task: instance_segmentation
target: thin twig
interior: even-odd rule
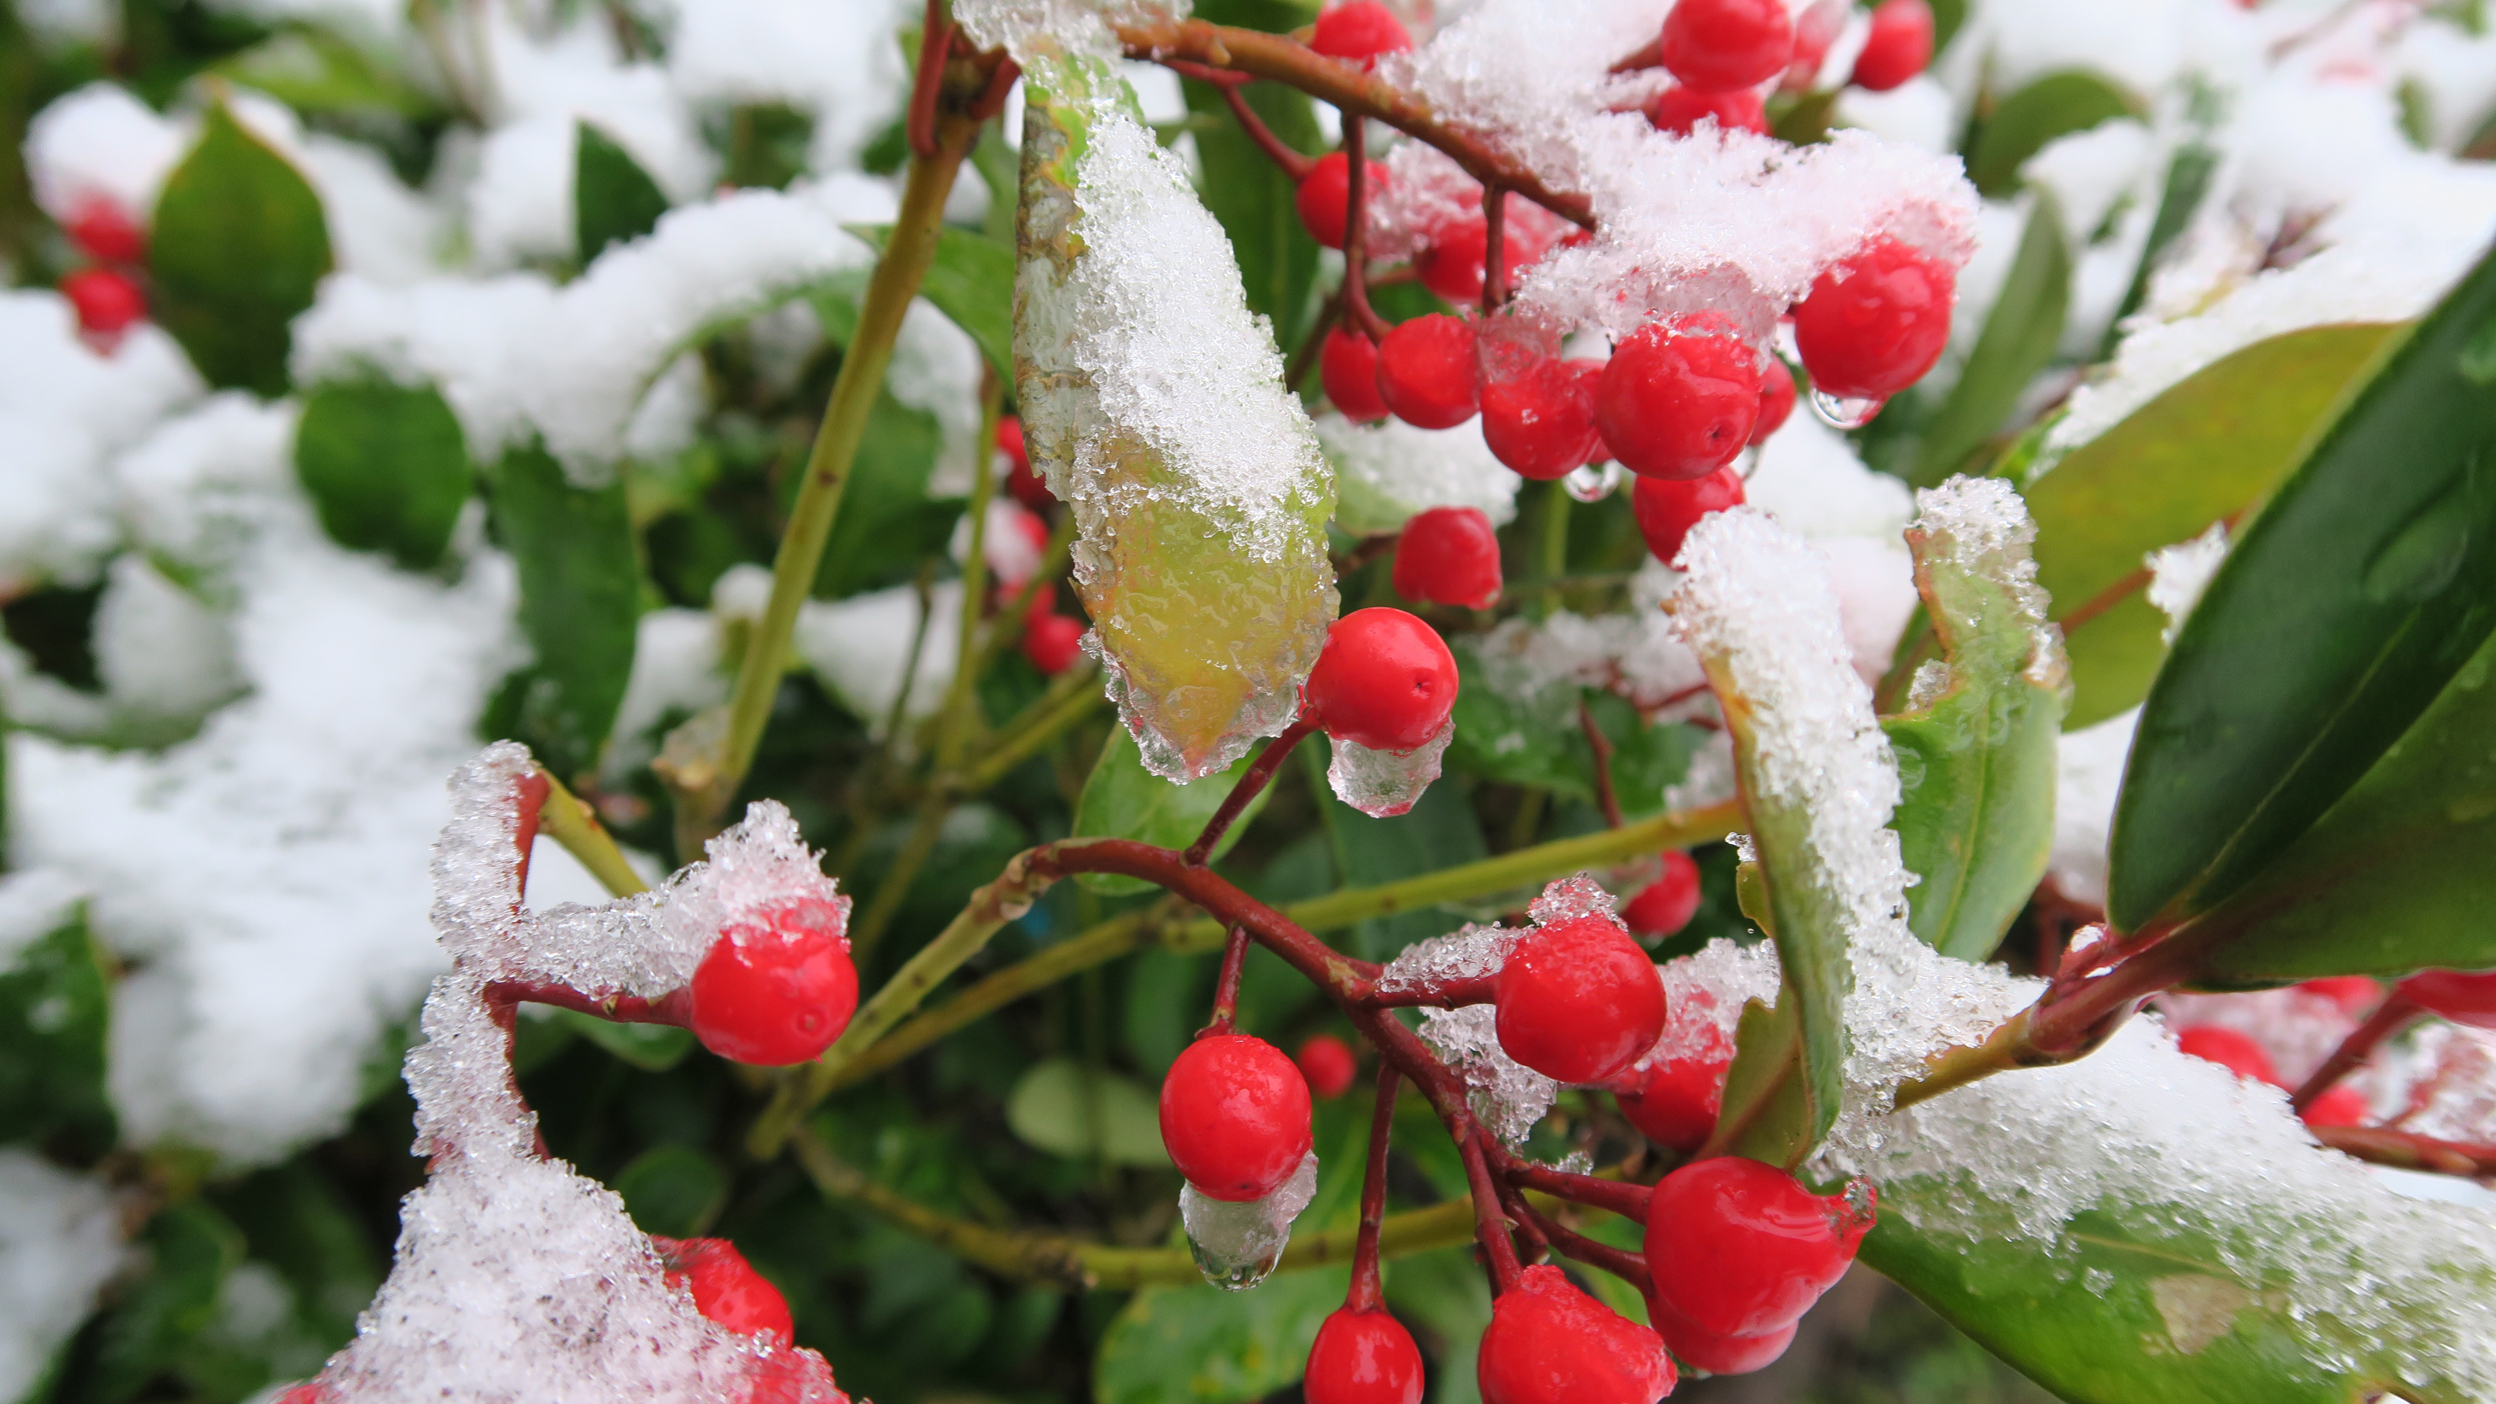
[[[2496,1177],[2496,1145],[2451,1142],[2386,1128],[2344,1127],[2310,1128],[2319,1142],[2364,1161],[2401,1168],[2476,1178]]]
[[[1238,994],[1249,938],[1244,928],[1232,926],[1227,937],[1210,1019],[1203,1033],[1210,1035],[1231,1033],[1235,1025]]]
[[[1272,132],[1245,100],[1240,84],[1226,83],[1215,85],[1246,136],[1296,184],[1306,179],[1316,163],[1313,159],[1293,149]]]
[[[1249,804],[1263,791],[1287,755],[1317,727],[1313,718],[1302,717],[1268,742],[1250,767],[1235,784],[1182,857],[1189,865],[1202,865]]]
[[[1289,363],[1286,374],[1285,387],[1287,391],[1296,392],[1319,362],[1326,338],[1343,316],[1344,306],[1342,293],[1339,289],[1328,294]]]
[[[1578,709],[1581,728],[1592,750],[1599,804],[1609,827],[1617,829],[1623,825],[1622,810],[1617,796],[1612,769],[1612,760],[1615,748],[1602,729],[1585,699],[1581,696]]]
[[[1347,189],[1346,220],[1343,245],[1344,273],[1340,291],[1346,314],[1354,325],[1374,342],[1383,341],[1389,329],[1371,306],[1366,292],[1366,208],[1367,160],[1363,120],[1348,112],[1343,117],[1343,140],[1347,163]]]
[[[1508,291],[1505,264],[1505,190],[1495,185],[1485,185],[1483,189],[1483,207],[1485,223],[1485,259],[1481,309],[1485,316],[1496,312],[1506,303]]]
[[[2396,989],[2371,1016],[2350,1034],[2292,1095],[2291,1108],[2301,1113],[2366,1060],[2378,1045],[2418,1020],[2426,1012]]]
[[[1360,1218],[1354,1248],[1352,1277],[1345,1305],[1350,1311],[1378,1310],[1382,1303],[1379,1246],[1386,1194],[1386,1170],[1393,1118],[1400,1085],[1400,1075],[1393,1064],[1381,1058],[1376,1086],[1371,1131],[1360,1203]]]

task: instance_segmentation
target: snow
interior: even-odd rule
[[[37,203],[57,221],[66,222],[94,200],[106,200],[142,224],[152,211],[159,187],[191,143],[191,134],[181,125],[163,118],[119,86],[100,81],[86,85],[50,103],[29,122],[24,149],[27,172]]]
[[[2069,901],[2100,907],[2105,901],[2109,834],[2127,757],[2140,715],[2137,708],[2089,727],[2064,733],[2058,743],[2055,833],[2049,860],[2049,875],[2057,890]]]
[[[815,121],[808,162],[819,173],[845,167],[906,101],[909,78],[896,35],[919,17],[916,9],[898,0],[851,0],[833,5],[804,0],[674,0],[663,8],[673,12],[665,63],[675,92],[698,109],[761,103],[783,104],[809,113]]]
[[[1502,1050],[1496,1034],[1496,1006],[1486,1004],[1424,1011],[1418,1033],[1425,1045],[1464,1079],[1472,1112],[1490,1132],[1512,1147],[1521,1146],[1556,1100],[1559,1085],[1552,1078],[1517,1063]]]
[[[70,1173],[16,1147],[0,1147],[0,1398],[25,1397],[49,1366],[55,1349],[74,1331],[121,1260],[120,1215],[101,1176]]]
[[[1479,417],[1448,430],[1427,430],[1390,418],[1373,425],[1356,424],[1329,410],[1314,421],[1316,435],[1337,478],[1336,525],[1360,537],[1400,530],[1406,520],[1422,511],[1443,506],[1476,507],[1497,527],[1515,519],[1515,500],[1523,480],[1492,455],[1481,433]]]
[[[2118,202],[2128,195],[2155,203],[2163,170],[2156,137],[2145,123],[2120,117],[2050,141],[2021,167],[2021,177],[2029,186],[2051,191],[2057,202],[2070,248],[2084,247]]]
[[[2146,599],[2168,617],[2162,632],[2162,642],[2171,645],[2225,559],[2230,543],[2226,522],[2217,522],[2192,540],[2150,551],[2143,560],[2152,577],[2145,591]]]
[[[909,685],[902,716],[905,723],[935,714],[952,683],[958,659],[962,601],[960,581],[945,581],[928,590],[924,628],[915,671],[907,671],[911,650],[922,631],[921,600],[913,586],[901,586],[861,594],[836,602],[810,602],[803,606],[791,640],[795,653],[873,735],[882,736],[906,677]]]

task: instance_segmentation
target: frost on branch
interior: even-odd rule
[[[511,1079],[508,1033],[486,991],[495,982],[563,983],[585,995],[654,998],[683,987],[724,922],[770,901],[833,895],[785,810],[767,803],[710,845],[710,862],[692,866],[655,892],[593,908],[567,904],[541,916],[520,909],[519,790],[532,765],[523,747],[499,742],[453,778],[454,816],[435,847],[435,923],[454,963],[424,1004],[425,1042],[408,1054],[406,1078],[417,1103],[418,1151],[430,1157],[428,1182],[404,1201],[396,1264],[350,1343],[321,1375],[326,1399],[396,1404],[426,1398],[559,1404],[651,1400],[847,1404],[818,1355],[731,1332],[700,1315],[687,1288],[667,1283],[658,1254],[614,1193],[539,1150],[535,1121]]]
[[[1307,416],[1281,385],[1282,363],[1268,326],[1247,311],[1236,262],[1222,229],[1191,192],[1183,165],[1156,142],[1109,62],[1045,48],[1028,56],[1016,312],[1016,385],[1031,461],[1073,513],[1081,534],[1073,550],[1074,579],[1096,628],[1089,639],[1149,769],[1180,782],[1217,772],[1287,724],[1337,609],[1323,526],[1333,506],[1333,483]]]

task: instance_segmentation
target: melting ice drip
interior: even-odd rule
[[[1377,750],[1343,738],[1329,737],[1332,751],[1328,774],[1330,786],[1339,799],[1373,818],[1394,817],[1408,812],[1441,772],[1441,761],[1455,733],[1452,716],[1431,739],[1408,751]]]
[[[405,1077],[417,1103],[417,1151],[430,1157],[428,1181],[405,1199],[394,1267],[350,1342],[318,1377],[324,1404],[433,1398],[540,1404],[612,1404],[659,1399],[717,1404],[848,1404],[819,1354],[732,1332],[700,1315],[687,1288],[667,1283],[659,1256],[613,1192],[539,1149],[535,1116],[521,1100],[509,1064],[510,1040],[486,991],[496,981],[560,984],[589,995],[656,999],[685,986],[723,924],[768,903],[812,896],[846,909],[784,808],[765,802],[709,845],[709,855],[652,892],[591,908],[568,904],[541,915],[521,910],[520,789],[533,764],[522,746],[494,744],[452,777],[453,817],[434,846],[435,922],[454,968],[435,982],[421,1015],[426,1041],[408,1053]]]
[[[1194,1260],[1209,1283],[1235,1292],[1254,1287],[1274,1270],[1288,1241],[1292,1224],[1314,1198],[1319,1158],[1310,1151],[1287,1181],[1263,1198],[1244,1202],[1226,1202],[1200,1194],[1192,1184],[1183,1185],[1180,1201],[1181,1215]]]

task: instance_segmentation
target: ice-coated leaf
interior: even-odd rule
[[[82,909],[72,907],[51,930],[20,947],[0,970],[0,1142],[42,1143],[66,1132],[84,1149],[100,1154],[113,1143],[114,1115],[104,1087],[111,988]]]
[[[1919,495],[1919,517],[1905,534],[1916,563],[1917,584],[1943,653],[1918,674],[1906,712],[1882,721],[1898,759],[1902,796],[1890,825],[1899,832],[1906,867],[1921,880],[1909,889],[1911,930],[1943,953],[1976,962],[1988,957],[2044,873],[2053,840],[2057,751],[2067,678],[2059,633],[2050,625],[2029,550],[2035,531],[2016,493],[2001,480],[1961,478]]]
[[[1079,524],[1073,567],[1113,695],[1149,769],[1174,780],[1213,774],[1286,725],[1337,609],[1323,526],[1332,509],[1333,483],[1307,417],[1281,384],[1282,363],[1268,328],[1249,314],[1227,236],[1190,190],[1183,163],[1157,144],[1111,63],[1094,57],[1035,54],[1028,58],[1015,313],[1016,389],[1032,459]]]
[[[2243,513],[2267,497],[2294,462],[2299,448],[2395,328],[2364,324],[2317,326],[2266,339],[2227,356],[2162,393],[2109,430],[2070,452],[2024,490],[2038,530],[2035,552],[2041,585],[2053,599],[2053,617],[2065,630],[2076,692],[2067,725],[2081,728],[2138,706],[2167,651],[2160,637],[2165,617],[2143,597],[2146,553],[2198,536],[2213,522]]]
[[[2002,100],[1986,115],[1967,153],[1968,176],[1983,194],[2000,199],[2018,188],[2020,166],[2055,138],[2095,127],[2102,122],[2133,113],[2135,101],[2102,76],[2084,70],[2070,69],[2042,75]]]
[[[1133,737],[1121,729],[1113,731],[1081,793],[1074,822],[1073,836],[1124,838],[1181,850],[1191,844],[1253,761],[1245,757],[1224,772],[1187,784],[1177,784],[1146,771]],[[1126,895],[1154,890],[1151,883],[1114,874],[1079,874],[1076,881],[1097,892]],[[1271,795],[1270,787],[1254,797],[1214,849],[1215,861],[1237,842]]]
[[[553,457],[535,446],[506,454],[493,475],[492,508],[496,531],[517,566],[520,586],[519,621],[536,658],[519,685],[515,723],[560,775],[595,763],[621,703],[635,653],[641,578],[621,479],[595,490],[573,486]]]
[[[1250,1292],[1226,1292],[1210,1285],[1146,1288],[1136,1293],[1110,1322],[1095,1362],[1092,1398],[1099,1404],[1217,1404],[1263,1398],[1299,1380],[1320,1324],[1344,1301],[1349,1269],[1331,1268],[1280,1275]]]
[[[1211,128],[1195,132],[1198,161],[1204,177],[1201,190],[1209,208],[1221,222],[1240,261],[1248,307],[1272,319],[1279,344],[1298,345],[1316,306],[1309,292],[1318,272],[1319,247],[1296,216],[1294,183],[1244,132],[1212,85],[1191,80],[1182,85],[1190,112],[1214,119]],[[1249,84],[1241,93],[1275,137],[1305,153],[1323,146],[1310,97],[1287,84]]]
[[[313,304],[316,284],[333,266],[329,235],[320,197],[292,164],[245,128],[220,101],[209,108],[199,142],[168,177],[156,204],[149,245],[152,314],[181,345],[209,383],[274,396],[286,389],[291,320]]]
[[[1971,456],[2002,428],[2033,378],[2051,362],[2066,321],[2073,263],[2057,202],[2044,189],[2036,193],[2011,268],[1957,382],[1925,426],[1909,481],[1924,486],[1935,485],[1967,464]]]
[[[657,183],[624,148],[591,123],[576,121],[574,217],[579,261],[586,266],[609,245],[649,234],[669,208],[667,198]]]
[[[2110,849],[2108,913],[2120,930],[2137,930],[2160,914],[2200,910],[2228,897],[2341,799],[2430,705],[2496,625],[2496,374],[2485,353],[2496,316],[2496,256],[2485,256],[2427,317],[2393,347],[2303,452],[2299,466],[2242,534],[2185,625],[2144,706],[2118,803]]]
[[[439,562],[474,480],[459,421],[436,389],[371,381],[324,384],[307,394],[294,445],[294,469],[330,537],[351,549],[382,551],[410,570],[426,570]]]

